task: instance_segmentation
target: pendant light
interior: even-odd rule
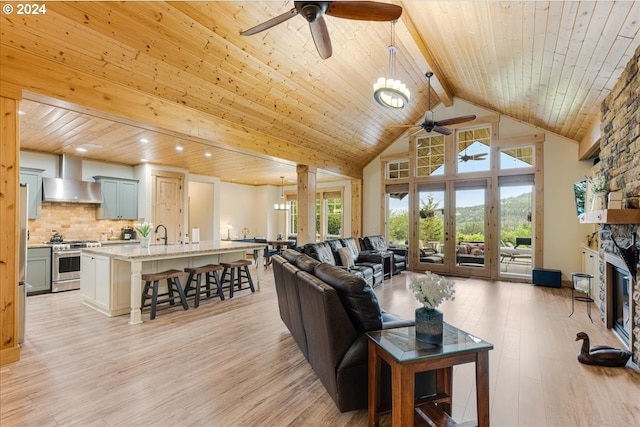
[[[290,208],[290,204],[285,202],[284,191],[284,178],[285,177],[281,176],[281,188],[280,203],[275,203],[274,205],[274,209],[277,210],[289,210]]]
[[[391,22],[391,43],[388,48],[389,52],[389,74],[387,78],[383,77],[379,78],[373,86],[374,90],[374,99],[381,105],[387,108],[398,109],[402,109],[408,104],[410,97],[410,92],[406,86],[400,80],[396,80],[396,59],[397,49],[395,45],[395,26],[396,20]]]

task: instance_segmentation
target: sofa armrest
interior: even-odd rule
[[[415,322],[412,320],[403,319],[394,314],[386,312],[382,312],[382,329],[388,329],[414,326]]]

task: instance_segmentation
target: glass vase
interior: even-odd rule
[[[149,236],[142,236],[140,240],[140,247],[143,248],[149,248],[151,237]]]
[[[443,313],[436,309],[425,307],[420,307],[415,310],[415,321],[416,339],[421,342],[431,344],[436,344],[441,345],[443,338]]]

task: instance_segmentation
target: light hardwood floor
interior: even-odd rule
[[[20,362],[0,368],[0,426],[367,426],[366,410],[341,414],[298,349],[279,317],[272,275],[269,268],[260,292],[238,294],[231,300],[201,302],[199,309],[160,311],[156,320],[133,326],[128,324],[128,316],[109,318],[79,304],[79,291],[28,297],[27,332]],[[587,317],[584,303],[578,303],[575,315],[570,319],[570,290],[536,287],[526,284],[456,278],[456,299],[441,305],[446,321],[492,342],[496,348],[490,352],[491,424],[495,426],[640,426],[640,372],[635,368],[606,368],[581,365],[575,359],[581,343],[574,341],[577,331],[587,331],[593,343],[622,347],[616,337],[597,320],[592,325]],[[418,305],[404,283],[411,273],[406,272],[387,281],[377,292],[383,308],[409,319]],[[454,367],[454,418],[463,422],[475,418],[473,365]],[[388,416],[381,423],[389,426]]]

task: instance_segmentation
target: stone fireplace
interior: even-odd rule
[[[628,64],[612,91],[602,104],[602,115],[600,149],[601,171],[609,181],[610,191],[621,191],[623,196],[623,207],[634,209],[640,209],[640,75],[639,71],[640,57],[640,48],[638,48],[633,59]],[[638,265],[629,267],[623,260],[614,242],[621,248],[628,248],[638,244],[640,228],[640,224],[602,224],[600,228],[600,295],[602,320],[609,328],[613,328],[617,318],[623,316],[621,323],[626,324],[629,348],[633,353],[633,363],[640,364],[640,287],[638,283]],[[616,285],[615,274],[622,276],[630,270],[636,270],[635,275],[629,275],[628,306],[624,306],[624,298],[615,303],[614,298]]]

